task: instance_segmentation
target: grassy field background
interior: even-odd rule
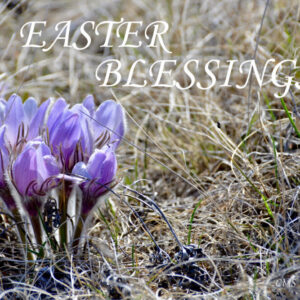
[[[106,58],[116,58],[122,61],[122,73],[125,79],[132,61],[142,57],[149,66],[158,59],[176,59],[179,64],[193,57],[203,63],[211,59],[220,59],[224,65],[228,59],[236,59],[240,62],[255,57],[260,69],[268,58],[279,60],[299,58],[300,32],[300,6],[297,0],[270,0],[257,43],[266,1],[259,0],[222,0],[218,1],[204,0],[139,0],[41,1],[21,1],[17,6],[0,4],[0,80],[4,84],[1,94],[6,98],[15,91],[25,99],[31,95],[41,102],[49,98],[62,96],[71,104],[80,103],[87,94],[94,94],[97,104],[106,99],[114,99],[123,105],[126,111],[128,127],[126,137],[118,151],[120,185],[95,214],[89,234],[91,243],[84,258],[75,260],[71,255],[50,258],[50,264],[55,265],[63,260],[81,278],[80,285],[55,286],[54,290],[41,288],[37,274],[43,264],[32,271],[18,255],[18,248],[13,229],[4,217],[1,218],[2,235],[0,261],[0,291],[13,299],[17,296],[54,298],[101,299],[123,297],[133,299],[293,299],[300,299],[299,226],[300,169],[299,141],[280,100],[273,95],[280,90],[271,84],[259,88],[254,77],[251,89],[221,88],[219,84],[206,91],[193,88],[183,91],[170,88],[127,88],[120,86],[112,88],[100,88],[95,78],[95,68]],[[119,20],[123,17],[127,20],[142,21],[146,25],[156,20],[165,20],[171,27],[163,39],[173,54],[167,54],[160,50],[143,47],[136,49],[115,47],[104,50],[98,47],[104,37],[95,37],[89,50],[79,51],[62,47],[62,43],[57,43],[49,53],[33,48],[22,48],[24,41],[18,32],[24,23],[34,20],[47,20],[48,25],[42,36],[49,41],[55,39],[54,25],[62,20],[72,20],[72,36],[83,21]],[[136,199],[141,197],[129,190],[126,186],[155,200],[174,229],[181,243],[185,245],[193,244],[202,249],[205,255],[195,260],[195,264],[203,270],[202,282],[194,290],[183,267],[175,280],[177,269],[158,268],[149,259],[154,252],[154,245],[139,220],[125,203],[130,204],[139,214],[160,247],[172,257],[175,266],[175,255],[179,250],[176,241],[161,216]],[[283,99],[294,120],[300,123],[296,108],[290,94]],[[246,78],[236,68],[231,82],[242,84]],[[146,69],[140,68],[134,75],[134,80],[149,79]],[[122,285],[121,291],[112,291],[101,282],[106,282],[113,286],[119,280]],[[219,83],[225,81],[226,70],[221,68],[218,72]],[[10,295],[7,286],[1,285],[5,278],[13,280]],[[174,68],[174,77],[182,79],[181,68]],[[299,103],[299,92],[292,88],[295,102]],[[107,269],[116,276],[107,280]],[[204,80],[201,71],[198,78]]]

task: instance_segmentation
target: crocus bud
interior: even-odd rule
[[[112,182],[115,176],[117,168],[117,162],[115,154],[113,150],[108,147],[106,147],[100,150],[97,149],[91,156],[87,164],[87,165],[82,162],[77,163],[72,170],[72,174],[80,176],[86,179],[80,186],[83,192],[82,209],[81,207],[82,215],[86,216],[94,207],[97,203],[98,198],[102,195],[108,192]]]
[[[33,140],[27,144],[22,152],[18,156],[12,167],[12,176],[13,182],[17,190],[22,197],[24,206],[31,216],[36,216],[42,205],[41,198],[40,196],[44,196],[49,190],[58,184],[56,177],[60,172],[55,159],[51,154],[49,147],[45,143],[40,140]]]

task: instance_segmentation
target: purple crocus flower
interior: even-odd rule
[[[7,145],[9,149],[13,149],[21,143],[19,142],[25,142],[30,140],[38,136],[41,132],[44,121],[45,116],[50,100],[45,101],[39,108],[35,99],[33,98],[28,98],[23,105],[21,98],[18,95],[14,94],[8,99],[7,103],[3,98],[0,102],[0,119],[2,126],[6,126],[6,137]]]
[[[55,178],[59,173],[59,169],[56,160],[51,154],[49,147],[39,139],[28,142],[23,151],[18,156],[12,167],[12,180],[17,190],[23,199],[23,203],[30,216],[37,216],[38,212],[41,208],[42,204],[41,196],[43,196],[52,188],[58,185],[59,181]]]
[[[76,162],[84,160],[84,156],[90,157],[90,151],[86,154],[86,147],[92,148],[87,141],[90,134],[86,128],[86,122],[83,122],[81,112],[74,107],[69,109],[65,99],[59,98],[53,106],[48,118],[47,124],[49,139],[49,144],[51,147],[52,152],[58,159],[65,172],[71,171]]]
[[[59,206],[62,223],[60,227],[60,239],[62,247],[67,241],[67,211],[69,195],[75,182],[78,182],[83,194],[80,216],[78,216],[74,237],[79,237],[90,213],[97,204],[99,197],[105,194],[112,188],[117,168],[115,152],[125,133],[125,121],[124,112],[121,105],[112,100],[105,101],[97,108],[95,107],[94,98],[90,95],[85,98],[82,104],[77,104],[70,108],[64,99],[58,99],[50,110],[45,123],[45,117],[49,107],[50,99],[39,106],[35,98],[29,98],[23,103],[21,98],[15,93],[7,100],[0,98],[0,196],[4,201],[17,220],[22,220],[17,209],[16,203],[11,194],[8,182],[12,182],[20,196],[22,208],[28,212],[37,243],[42,245],[42,234],[39,214],[43,207],[43,200],[48,192],[62,183],[59,195]],[[23,230],[19,227],[20,239],[24,242]],[[72,172],[72,176],[67,174]],[[10,181],[7,180],[10,175]]]
[[[23,147],[27,140],[31,140],[39,135],[42,129],[45,115],[49,104],[49,100],[45,102],[38,108],[37,101],[33,98],[28,98],[23,105],[21,98],[14,93],[7,101],[0,99],[0,175],[0,195],[4,201],[8,209],[12,211],[16,209],[16,204],[14,199],[10,192],[10,191],[5,179],[5,174],[8,168],[11,159],[10,157],[17,154]]]
[[[49,145],[51,146],[52,152],[59,160],[65,172],[71,171],[76,163],[81,162],[86,163],[96,147],[102,147],[106,144],[110,144],[113,150],[118,146],[125,132],[125,120],[122,106],[111,100],[103,102],[96,111],[93,96],[89,95],[85,99],[82,104],[77,104],[69,109],[64,99],[58,99],[51,110],[47,123],[49,138]]]
[[[118,147],[125,133],[125,128],[126,126],[125,121],[125,117],[123,109],[121,105],[112,100],[107,100],[102,103],[95,112],[95,108],[93,96],[89,95],[85,98],[82,105],[89,111],[94,139],[94,143],[97,145],[106,131],[110,135],[109,143],[114,150]]]
[[[116,173],[117,167],[117,162],[115,154],[112,148],[108,147],[105,147],[99,151],[97,148],[90,158],[87,164],[80,162],[75,165],[72,171],[72,174],[85,178],[84,182],[80,184],[80,188],[82,189],[83,193],[82,207],[81,210],[83,216],[87,216],[97,203],[97,199],[102,195],[108,192],[113,181]]]

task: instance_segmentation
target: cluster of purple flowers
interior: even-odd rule
[[[10,211],[16,211],[18,205],[12,192],[12,186],[16,189],[20,197],[21,207],[27,212],[30,217],[35,217],[41,212],[46,196],[51,189],[59,187],[63,181],[68,180],[71,187],[75,181],[80,183],[80,187],[83,193],[81,209],[81,214],[85,217],[96,205],[98,197],[107,192],[115,177],[117,166],[115,151],[124,135],[125,129],[125,122],[123,108],[112,100],[105,101],[96,109],[93,96],[87,96],[82,103],[69,107],[65,100],[60,98],[53,103],[49,99],[38,106],[37,101],[30,97],[23,103],[19,95],[13,94],[8,100],[0,99],[0,196]]]

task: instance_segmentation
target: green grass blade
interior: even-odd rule
[[[202,201],[202,199],[200,199],[200,200],[196,205],[192,213],[189,223],[188,233],[187,244],[189,245],[191,242],[191,234],[192,224],[194,219],[195,213],[198,208],[200,205]]]
[[[283,99],[284,98],[281,98],[281,102],[284,109],[289,119],[291,124],[295,131],[298,137],[300,138],[300,133],[289,111],[288,110],[288,109]]]

